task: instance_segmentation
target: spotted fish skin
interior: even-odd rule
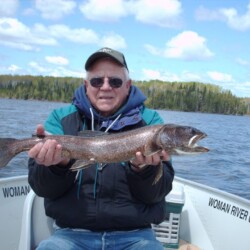
[[[165,124],[163,125],[156,125],[148,126],[124,132],[110,134],[97,132],[87,131],[80,136],[58,135],[46,135],[42,137],[34,137],[22,139],[6,138],[0,138],[0,167],[5,167],[11,159],[21,152],[27,151],[40,142],[44,142],[49,139],[55,140],[62,145],[62,156],[69,158],[76,159],[75,163],[70,169],[74,171],[85,168],[94,163],[104,163],[125,162],[131,160],[135,157],[136,152],[142,152],[143,155],[148,156],[165,149],[171,155],[193,154],[206,152],[210,151],[206,148],[195,144],[200,140],[206,137],[206,134],[195,128],[188,126],[184,126],[172,124]]]

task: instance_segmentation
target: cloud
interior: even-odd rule
[[[132,1],[132,2],[130,6],[131,10],[130,10],[135,16],[136,20],[137,20],[143,23],[153,24],[158,26],[170,28],[175,27],[179,27],[181,23],[180,20],[180,15],[182,11],[181,4],[181,2],[177,0],[139,0],[135,1]]]
[[[35,70],[40,74],[40,73],[44,73],[48,71],[47,70],[46,68],[41,66],[36,62],[33,61],[29,63],[29,66]]]
[[[166,43],[166,45],[165,49],[159,49],[151,45],[147,44],[145,46],[146,50],[150,53],[154,55],[164,56],[164,57],[168,58],[172,58],[185,60],[189,61],[200,60],[205,60],[211,58],[214,54],[207,48],[206,43],[206,39],[195,32],[191,31],[185,31],[181,33],[174,37]]]
[[[155,80],[155,79],[164,81],[169,82],[184,82],[197,81],[199,82],[215,84],[219,86],[224,90],[229,90],[235,95],[239,97],[250,97],[250,82],[240,82],[236,83],[236,82],[231,75],[215,71],[207,72],[207,76],[202,73],[196,73],[185,70],[179,73],[175,73],[167,71],[162,71],[151,69],[147,69],[142,69],[142,74],[139,80]]]
[[[100,46],[104,46],[111,47],[115,49],[119,49],[127,47],[125,39],[121,36],[117,34],[113,33],[100,36],[94,31],[90,29],[86,29],[82,28],[78,29],[72,29],[69,27],[65,25],[53,25],[48,28],[50,35],[55,37],[58,38],[63,38],[67,40],[75,43],[84,44],[96,44]]]
[[[123,0],[88,0],[83,2],[80,6],[80,10],[84,15],[87,19],[92,20],[106,22],[113,22],[118,20],[122,17],[126,16],[127,12],[125,4]]]
[[[144,47],[150,54],[155,55],[157,56],[162,54],[162,50],[153,46],[154,45],[146,44],[145,43]]]
[[[199,75],[185,70],[178,74],[172,72],[155,70],[149,69],[143,69],[142,72],[142,79],[145,80],[152,80],[156,79],[158,80],[174,82],[177,81],[182,81],[186,82],[191,81],[201,81],[201,76],[199,76]]]
[[[100,36],[94,31],[90,29],[81,28],[77,29],[73,29],[65,25],[52,25],[47,27],[42,24],[36,24],[35,23],[33,27],[29,27],[24,24],[13,18],[0,18],[0,44],[10,47],[23,50],[32,51],[39,51],[42,46],[53,46],[58,45],[61,40],[64,39],[73,43],[84,44],[93,44],[105,46],[109,46],[118,49],[127,47],[125,39],[121,36],[115,33],[107,34]]]
[[[250,64],[250,62],[241,58],[237,58],[236,61],[237,63],[243,66],[249,66]]]
[[[102,47],[108,47],[116,49],[122,49],[127,47],[127,45],[125,39],[121,36],[117,34],[107,34],[109,35],[104,35],[100,40],[98,44]]]
[[[14,73],[20,70],[22,68],[16,65],[13,64],[9,66],[8,69],[10,72]]]
[[[18,8],[19,3],[18,0],[4,0],[6,1],[1,1],[0,8],[0,16],[2,17],[6,17],[13,16],[16,12]]]
[[[61,65],[67,65],[69,64],[68,59],[65,58],[60,56],[46,56],[45,59],[46,61],[52,64]]]
[[[160,80],[164,80],[164,78],[161,73],[161,72],[157,70],[148,69],[144,69],[142,70],[143,74],[143,79],[146,80],[151,80],[155,79]]]
[[[206,40],[204,37],[200,36],[195,32],[191,31],[184,31],[173,38],[166,44],[166,48],[164,53],[166,57],[171,58],[178,58],[186,60],[201,60],[209,58],[213,56],[213,54],[206,46]]]
[[[79,77],[83,78],[84,76],[84,72],[82,71],[71,70],[62,66],[56,66],[51,68],[46,66],[47,67],[45,67],[34,61],[31,61],[29,64],[30,68],[24,72],[23,72],[24,74],[41,75],[59,77],[68,76],[75,77]]]
[[[39,45],[45,45],[52,46],[57,44],[56,40],[53,38],[48,36],[48,35],[37,32],[36,28],[31,28],[18,21],[17,19],[11,18],[0,18],[0,44],[6,45],[7,46],[24,50],[39,50]]]
[[[69,27],[65,25],[53,25],[46,28],[45,26],[44,29],[48,29],[49,34],[54,37],[57,38],[64,38],[69,41],[76,43],[83,44],[89,44],[98,43],[99,39],[99,37],[97,33],[90,29],[81,28],[77,29],[72,29]]]
[[[219,82],[233,82],[233,77],[229,74],[219,72],[215,71],[211,71],[207,72],[207,75],[213,80]]]
[[[137,21],[144,23],[157,25],[158,26],[170,28],[175,27],[179,27],[181,23],[180,19],[180,15],[182,11],[181,2],[177,0],[128,0],[130,1],[122,0],[88,0],[83,2],[80,6],[80,10],[87,19],[96,21],[107,22],[113,22],[117,21],[122,18],[130,15],[134,16]]]
[[[76,4],[74,0],[52,0],[54,1],[48,0],[36,0],[35,3],[35,8],[40,11],[43,18],[48,19],[56,20],[60,19],[64,16],[73,13],[74,10],[76,6]]]
[[[196,16],[197,20],[206,21],[210,21],[217,20],[225,22],[230,28],[241,31],[245,31],[250,29],[250,3],[249,3],[246,10],[245,14],[241,15],[238,13],[237,9],[233,8],[222,8],[214,10],[210,10],[206,8],[202,7],[199,7],[196,11]]]

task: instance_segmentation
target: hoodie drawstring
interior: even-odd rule
[[[78,200],[80,196],[80,192],[83,176],[83,171],[82,169],[78,171],[76,176],[76,180],[78,179],[77,196]],[[94,199],[96,199],[96,189],[97,185],[98,171],[99,168],[101,163],[96,163],[96,168],[95,179],[94,183],[93,190]],[[105,131],[106,134],[112,127],[121,116],[123,114],[119,114],[113,122],[109,125]],[[91,130],[94,131],[94,116],[92,108],[90,108],[91,120]]]

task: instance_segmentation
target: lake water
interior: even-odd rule
[[[237,116],[209,114],[167,111],[159,111],[166,123],[173,123],[193,126],[207,133],[209,137],[198,143],[209,148],[211,152],[194,156],[177,156],[173,157],[173,163],[177,176],[191,180],[229,192],[250,200],[250,116]],[[0,99],[0,137],[5,137],[22,138],[29,137],[35,130],[37,124],[44,122],[48,115],[53,109],[67,105],[63,103],[35,101]],[[0,168],[0,178],[27,174],[27,153],[25,152],[15,157],[5,168]]]

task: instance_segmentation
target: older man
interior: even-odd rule
[[[63,249],[67,250],[74,249],[131,249],[163,249],[161,243],[157,241],[151,228],[151,223],[159,223],[163,221],[165,216],[165,196],[171,191],[174,172],[168,154],[164,151],[145,157],[141,152],[137,152],[133,161],[109,164],[96,164],[86,169],[82,170],[77,174],[68,170],[76,160],[61,157],[62,146],[54,140],[48,140],[44,143],[39,143],[29,151],[29,182],[34,191],[40,196],[44,197],[46,214],[54,219],[56,230],[50,238],[41,242],[38,249]],[[80,130],[95,130],[113,133],[130,130],[144,126],[164,123],[158,113],[145,107],[144,102],[146,98],[138,88],[132,85],[126,61],[123,54],[110,48],[102,48],[88,58],[85,65],[86,73],[86,78],[83,85],[78,88],[75,92],[72,104],[52,112],[43,126],[37,126],[37,134],[51,133],[58,134],[77,135]],[[163,175],[156,185],[152,185],[160,163],[163,163]]]

